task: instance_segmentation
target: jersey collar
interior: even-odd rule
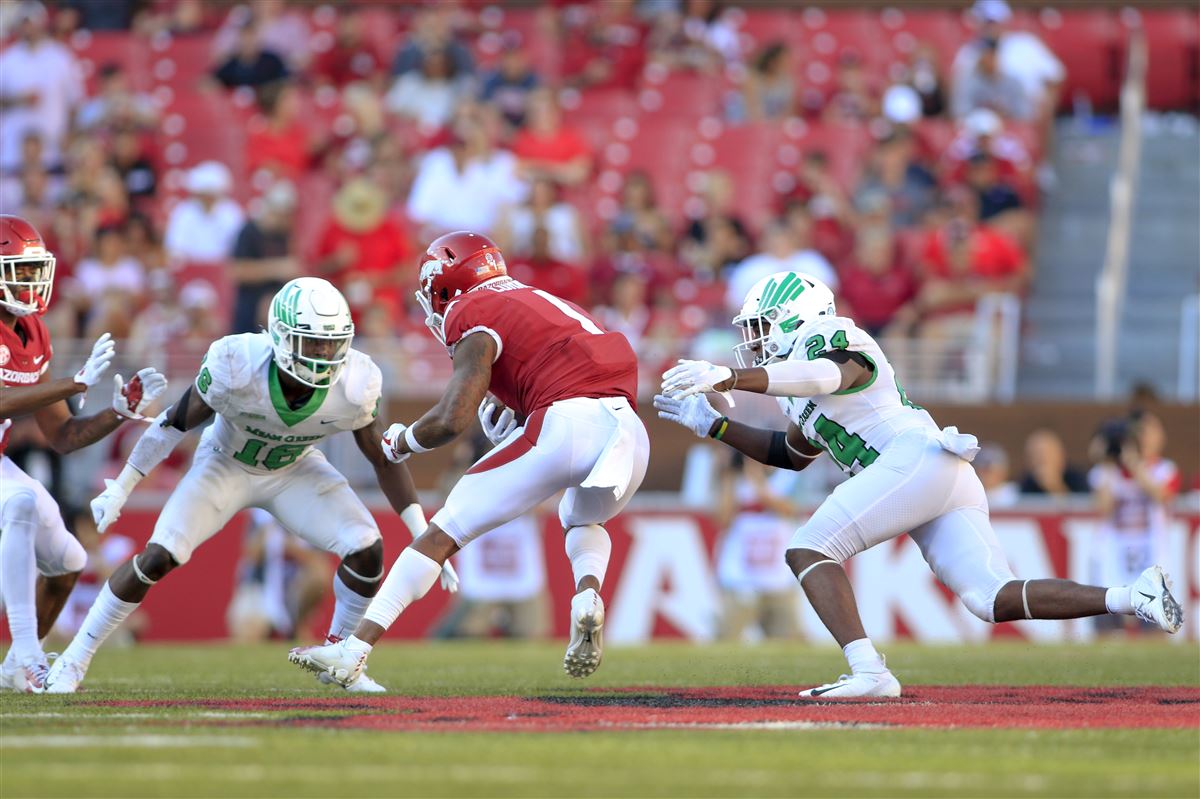
[[[269,371],[268,382],[271,402],[280,419],[290,428],[310,417],[321,405],[328,391],[325,387],[315,389],[307,401],[300,408],[292,409],[283,393],[278,374],[277,366],[273,359],[269,362]]]

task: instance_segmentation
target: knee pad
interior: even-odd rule
[[[972,614],[984,621],[990,623],[995,623],[995,602],[1000,591],[1008,580],[1004,580],[983,588],[973,588],[962,593],[959,598]]]
[[[64,574],[77,573],[82,571],[86,565],[87,561],[87,553],[77,539],[71,538],[65,549],[62,558],[61,564]]]
[[[0,511],[0,530],[13,529],[24,529],[31,533],[35,530],[37,521],[37,497],[32,491],[22,489],[14,492],[6,498]]]

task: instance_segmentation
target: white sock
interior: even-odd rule
[[[1132,602],[1132,588],[1129,586],[1120,586],[1107,589],[1105,599],[1106,608],[1110,614],[1133,615],[1134,612]]]
[[[844,647],[843,651],[853,674],[866,673],[880,673],[887,670],[882,659],[868,638],[863,638],[851,642]]]
[[[335,598],[335,605],[332,619],[328,635],[340,639],[345,639],[354,632],[371,602],[372,598],[359,594],[345,584],[339,575],[335,573],[333,580],[333,590]]]
[[[32,504],[21,502],[19,496],[15,496],[6,503],[2,521],[3,533],[0,537],[0,582],[3,586],[6,611],[12,642],[9,656],[18,663],[25,664],[38,658],[41,653],[37,636],[36,591],[37,569],[34,547],[35,527]]]
[[[115,596],[107,582],[106,582],[84,620],[78,632],[62,656],[86,669],[98,649],[107,637],[119,627],[140,604],[123,601]]]
[[[397,559],[378,592],[369,605],[363,618],[387,629],[408,605],[425,595],[438,579],[443,567],[437,562],[409,547],[405,549]]]
[[[565,551],[571,563],[576,587],[584,577],[593,576],[602,586],[611,554],[611,540],[606,530],[598,525],[572,527],[565,535]]]

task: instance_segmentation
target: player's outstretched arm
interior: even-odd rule
[[[385,433],[385,428],[381,419],[377,418],[366,426],[356,429],[353,433],[357,446],[373,467],[380,487],[392,508],[404,519],[409,508],[415,504],[419,510],[418,495],[411,474],[406,463],[394,463],[388,459],[380,447],[379,442]],[[420,529],[413,529],[413,525],[409,525],[414,537],[424,532],[425,526],[422,518]]]
[[[190,385],[181,398],[152,421],[132,450],[124,467],[116,479],[105,481],[105,490],[90,503],[98,531],[103,533],[116,521],[124,504],[137,483],[165,459],[184,437],[186,432],[202,424],[213,416],[214,411]]]
[[[383,435],[383,448],[392,462],[402,461],[414,452],[422,452],[445,445],[462,433],[473,423],[478,408],[489,390],[492,365],[497,355],[497,346],[493,338],[485,332],[475,332],[463,339],[454,347],[454,372],[442,397],[436,405],[411,425],[395,424]]]
[[[35,416],[40,429],[53,449],[60,453],[67,453],[88,446],[105,437],[127,420],[146,420],[142,411],[150,407],[167,388],[167,378],[149,366],[139,371],[126,383],[120,375],[114,376],[114,394],[111,408],[88,417],[74,417],[65,401],[59,401],[37,410]]]
[[[59,403],[75,395],[84,393],[99,380],[115,356],[115,345],[110,335],[106,332],[95,343],[87,361],[76,374],[68,378],[51,379],[45,373],[35,385],[11,387],[0,385],[0,417],[12,418],[22,416]],[[69,416],[69,410],[64,405],[61,410]]]
[[[681,399],[704,392],[724,393],[735,389],[780,397],[808,397],[827,394],[861,385],[869,380],[873,368],[863,354],[841,350],[834,350],[812,360],[788,360],[759,367],[739,369],[716,365],[703,361],[682,360],[663,375],[662,392]]]
[[[749,457],[765,465],[799,471],[806,468],[821,452],[809,444],[798,427],[792,424],[786,432],[758,428],[734,421],[718,413],[703,394],[695,394],[682,399],[662,394],[654,396],[654,404],[660,418],[677,423],[689,429],[698,436],[716,439]]]

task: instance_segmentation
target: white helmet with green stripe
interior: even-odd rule
[[[834,296],[831,290],[820,281],[800,272],[788,271],[773,274],[758,281],[749,291],[739,314],[732,321],[743,333],[743,342],[733,348],[740,368],[763,365],[787,358],[793,350],[800,327],[812,319],[823,315],[836,316]]]
[[[312,277],[301,277],[289,281],[273,298],[269,311],[267,331],[271,338],[275,363],[279,369],[303,384],[317,388],[327,388],[336,383],[347,357],[354,334],[354,326],[349,306],[340,292],[328,280]]]

